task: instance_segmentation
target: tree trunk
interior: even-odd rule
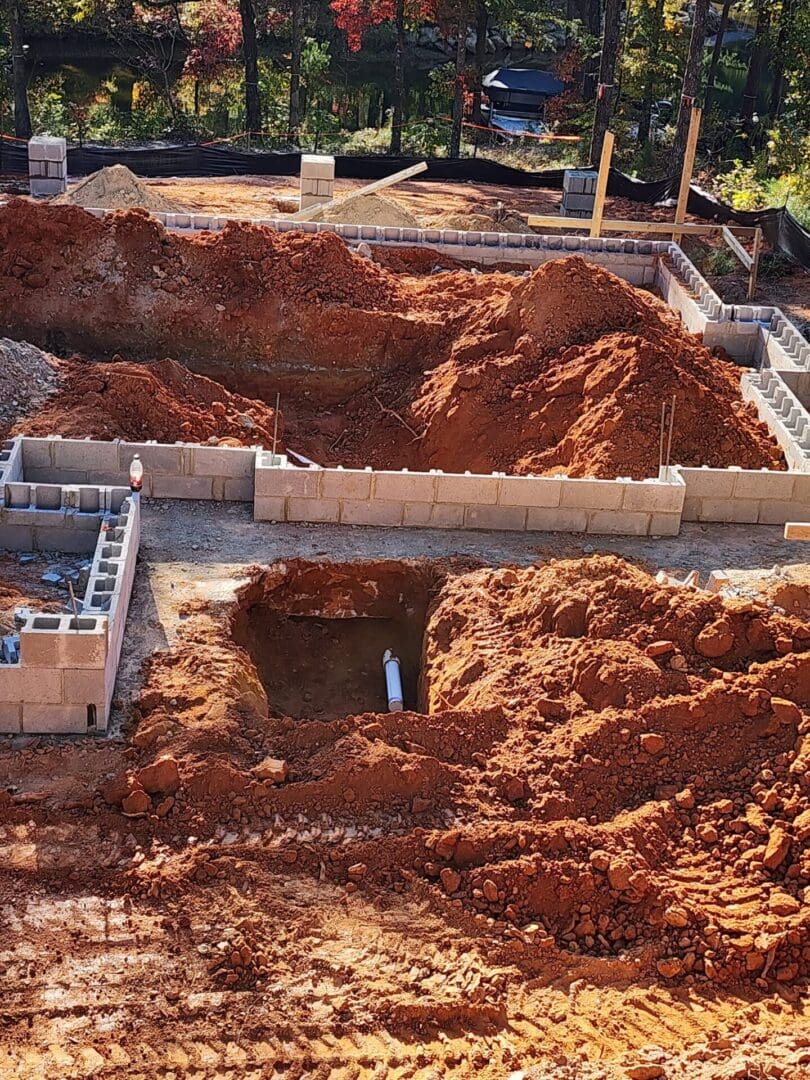
[[[249,133],[259,133],[262,127],[261,118],[261,107],[259,94],[258,53],[254,0],[239,0],[239,4],[243,43],[243,53],[245,84],[245,127]]]
[[[394,61],[394,95],[390,148],[390,154],[396,156],[401,153],[402,135],[402,127],[404,120],[404,103],[405,95],[404,72],[405,30],[405,7],[404,0],[396,0],[395,13],[395,27],[396,31]]]
[[[26,57],[24,49],[24,37],[20,7],[18,3],[12,2],[8,7],[12,61],[12,75],[14,107],[15,134],[17,138],[28,139],[32,136],[32,127],[28,102],[28,74]]]
[[[467,31],[466,10],[462,5],[457,28],[454,94],[451,132],[449,150],[449,157],[458,158],[460,153],[462,133],[464,98],[464,73],[466,61],[466,39]]]
[[[486,42],[489,17],[489,13],[484,0],[478,0],[476,14],[475,74],[475,81],[472,106],[472,122],[479,124],[483,124],[482,101],[482,80],[484,73],[483,69],[485,64],[486,50]]]
[[[770,24],[770,4],[769,0],[759,4],[755,35],[752,45],[740,114],[741,118],[749,127],[755,113],[758,93],[767,59]]]
[[[679,108],[675,138],[671,154],[670,163],[671,172],[679,174],[681,172],[693,108],[700,89],[702,64],[704,51],[709,0],[696,0],[692,31],[688,55],[682,83],[681,100]]]
[[[707,78],[707,84],[704,107],[706,114],[709,112],[714,94],[717,71],[722,50],[725,32],[728,26],[730,10],[735,0],[724,0],[719,27],[716,37]]]
[[[584,0],[585,6],[583,22],[584,27],[593,38],[598,39],[600,35],[602,19],[602,11],[601,0]],[[597,67],[595,56],[587,60],[583,73],[582,93],[584,102],[592,101],[596,94],[596,77]]]
[[[783,106],[785,77],[784,55],[789,35],[792,29],[794,14],[794,0],[784,0],[780,18],[779,29],[773,60],[773,82],[768,112],[771,119],[775,120],[779,118]]]
[[[664,0],[655,0],[655,6],[648,16],[653,20],[650,30],[641,115],[639,123],[639,130],[638,143],[642,146],[648,142],[649,138],[657,71],[655,63],[660,43],[663,15]]]
[[[300,83],[301,67],[301,57],[303,40],[303,0],[292,0],[292,27],[289,114],[289,129],[291,139],[297,143],[301,118]]]
[[[601,154],[605,134],[608,128],[616,96],[614,82],[619,47],[621,0],[606,0],[599,79],[600,86],[595,107],[594,121],[590,151],[590,162],[598,165]]]

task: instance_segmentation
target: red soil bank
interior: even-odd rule
[[[74,207],[47,208],[17,199],[0,211],[0,330],[44,344],[109,355],[136,347],[141,358],[171,356],[239,391],[273,399],[275,389],[283,389],[290,445],[322,463],[527,473],[565,471],[572,475],[647,477],[657,473],[661,406],[677,398],[672,461],[687,465],[779,467],[781,454],[738,391],[739,369],[716,359],[682,327],[661,302],[576,257],[553,261],[524,278],[501,274],[450,273],[420,278],[399,275],[353,253],[335,235],[278,234],[267,228],[229,223],[221,233],[187,237],[169,234],[143,212],[128,210],[101,221]]]
[[[58,434],[64,437],[106,439],[206,442],[212,438],[224,445],[273,445],[274,410],[262,401],[248,399],[232,394],[219,384],[203,376],[193,374],[186,367],[169,359],[150,365],[121,362],[105,364],[73,363],[69,366],[62,388],[43,410],[19,423],[12,433],[39,436]],[[279,439],[283,429],[279,423]]]

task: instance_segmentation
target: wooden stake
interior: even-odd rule
[[[272,463],[274,467],[276,464],[277,439],[278,427],[278,420],[280,404],[280,392],[277,391],[274,418],[273,445],[272,446]]]
[[[593,212],[590,229],[590,237],[600,237],[610,168],[615,139],[614,134],[609,131],[605,133],[602,149]]]
[[[753,300],[756,292],[762,240],[762,229],[758,227],[755,234],[749,279],[748,294],[749,301]]]
[[[702,114],[702,110],[698,108],[693,108],[688,133],[675,218],[676,226],[684,223],[685,219],[690,185],[692,178]],[[674,228],[672,238],[674,242],[680,242],[683,233]]]

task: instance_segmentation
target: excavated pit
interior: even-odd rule
[[[369,712],[388,711],[382,656],[388,648],[400,659],[405,709],[422,711],[421,674],[424,632],[430,596],[431,575],[424,567],[394,561],[370,564],[336,564],[298,563],[271,568],[251,582],[232,620],[233,638],[251,657],[267,697],[269,713],[300,719],[328,721]]]

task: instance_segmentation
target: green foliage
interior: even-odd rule
[[[722,276],[734,273],[739,267],[739,263],[731,251],[725,247],[712,250],[704,259],[701,268],[703,272],[711,275]]]

